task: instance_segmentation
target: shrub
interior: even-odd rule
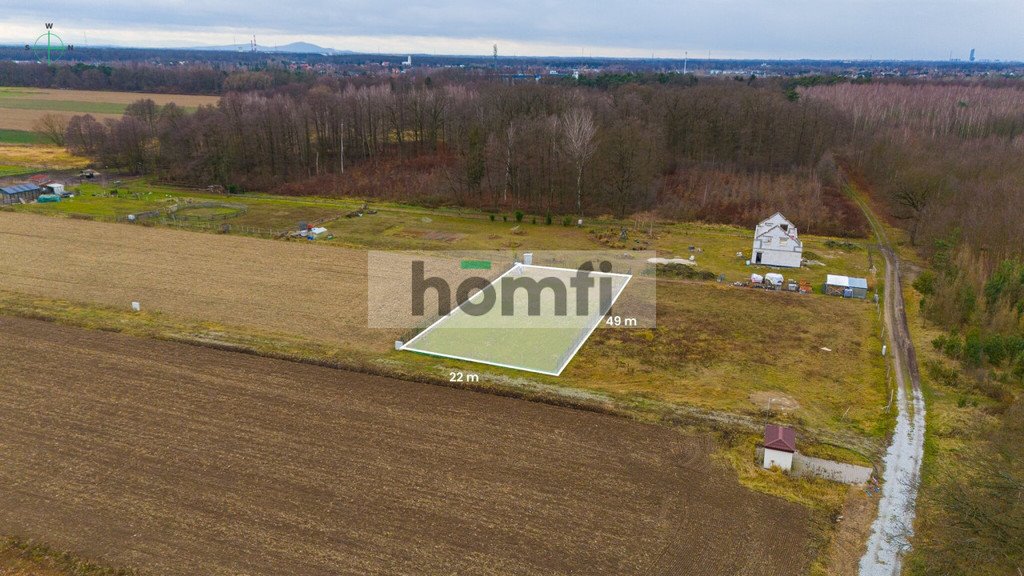
[[[502,215],[503,221],[503,222],[507,222],[508,220],[508,216],[506,215]]]
[[[571,225],[572,221],[571,217],[565,216],[567,217],[564,217],[562,222],[563,226],[567,227]]]
[[[536,217],[533,217],[532,220],[532,224],[535,225],[537,224],[537,220]]]
[[[929,270],[926,270],[921,273],[913,283],[913,287],[920,293],[925,296],[932,295],[935,289],[935,274]]]
[[[960,359],[963,349],[963,343],[959,336],[954,333],[945,339],[945,342],[943,352],[947,357],[954,359]]]
[[[490,221],[494,222],[496,219],[495,215],[493,214],[491,214],[489,215]]]
[[[983,348],[980,335],[976,329],[969,331],[965,339],[963,351],[963,359],[966,365],[970,367],[979,367],[982,362]]]
[[[982,342],[982,348],[986,359],[992,366],[1001,366],[1007,356],[1007,350],[1004,339],[1001,335],[992,335],[984,338]]]
[[[852,251],[860,249],[860,246],[854,243],[847,241],[838,241],[829,239],[825,242],[825,246],[829,248],[850,251]]]
[[[700,270],[695,267],[677,263],[670,264],[660,264],[656,265],[656,273],[658,277],[680,278],[694,280],[698,280],[709,281],[717,279],[717,275],[713,272],[705,270]]]
[[[940,384],[953,388],[961,388],[964,383],[959,369],[955,368],[947,368],[939,362],[932,360],[926,360],[924,366],[930,378]]]
[[[547,225],[551,225],[553,221],[550,213],[549,212],[546,216],[546,223]]]
[[[515,213],[515,219],[517,223],[521,223],[524,217],[524,215],[522,211],[517,210]]]

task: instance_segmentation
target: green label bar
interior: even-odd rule
[[[461,269],[468,269],[491,270],[492,265],[491,261],[479,260],[461,260]]]

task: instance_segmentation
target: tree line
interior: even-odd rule
[[[297,193],[341,193],[545,213],[623,215],[662,208],[679,214],[682,206],[711,220],[751,224],[764,216],[735,208],[754,201],[767,209],[805,214],[804,230],[841,234],[862,234],[862,222],[849,219],[842,195],[819,177],[818,165],[849,132],[848,122],[829,104],[814,100],[790,101],[776,83],[742,81],[660,82],[592,87],[528,82],[464,81],[427,76],[407,79],[327,78],[227,93],[216,106],[203,107],[191,115],[172,104],[161,108],[146,100],[131,105],[121,120],[101,122],[87,116],[73,118],[66,130],[66,142],[73,151],[93,157],[107,166],[190,184],[219,184],[239,190],[281,190]],[[724,172],[759,183],[752,191],[735,185],[726,192],[702,189]],[[373,187],[382,173],[390,173],[391,187]]]
[[[196,63],[156,66],[139,63],[130,63],[114,65],[77,63],[70,65],[50,65],[39,63],[24,63],[0,60],[0,86],[14,86],[36,88],[121,91],[179,94],[221,95],[228,90],[267,88],[300,81],[307,75],[279,66],[265,66],[242,67],[233,65]]]

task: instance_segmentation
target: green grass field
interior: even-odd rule
[[[576,292],[569,284],[574,272],[532,267],[516,268],[490,284],[495,304],[483,313],[466,311],[484,302],[485,294],[477,293],[461,308],[446,316],[407,344],[404,349],[436,356],[467,359],[489,364],[515,368],[557,376],[603,316],[598,287],[587,291],[587,314],[578,314]],[[529,314],[529,294],[526,289],[515,289],[508,282],[532,281],[539,283],[553,281],[565,291],[565,311],[560,314],[556,312],[555,288],[546,288],[538,294],[539,315]],[[611,297],[617,295],[627,285],[627,277],[607,275]],[[507,289],[514,289],[511,309],[506,312],[502,307]]]
[[[48,100],[18,97],[9,93],[0,93],[0,108],[23,110],[42,110],[58,112],[68,112],[86,114],[123,114],[126,105],[122,104],[105,102],[91,102],[67,100]]]
[[[48,142],[42,135],[28,130],[0,129],[0,144],[19,144],[23,145],[30,144],[44,144]]]
[[[20,166],[0,165],[0,177],[6,177],[15,176],[32,173],[34,170],[28,167]]]

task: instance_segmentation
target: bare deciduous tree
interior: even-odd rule
[[[588,162],[595,152],[597,128],[593,115],[588,108],[573,108],[563,114],[560,120],[563,134],[562,144],[564,152],[571,160],[575,169],[576,185],[576,204],[577,212],[582,218],[582,183],[584,170]]]
[[[33,129],[44,136],[48,140],[57,146],[65,146],[65,136],[68,125],[68,120],[65,116],[49,113],[42,116],[34,122]]]

